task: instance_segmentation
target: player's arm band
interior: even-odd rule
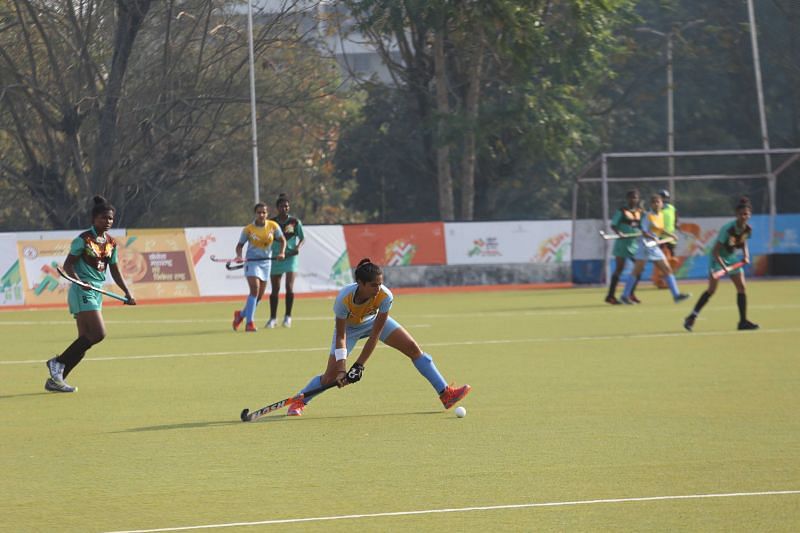
[[[334,350],[334,354],[336,361],[346,360],[348,354],[346,348],[337,348]]]

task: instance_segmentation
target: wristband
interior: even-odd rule
[[[348,354],[346,348],[337,348],[334,350],[334,354],[336,361],[346,360]]]

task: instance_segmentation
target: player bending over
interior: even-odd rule
[[[419,373],[428,380],[438,395],[445,409],[450,409],[471,391],[469,384],[458,387],[449,386],[435,365],[430,355],[422,351],[414,339],[399,323],[388,315],[394,299],[391,291],[383,285],[383,274],[381,268],[366,259],[361,259],[355,271],[356,283],[350,284],[341,290],[334,302],[335,326],[330,353],[324,374],[316,376],[301,390],[302,394],[334,382],[341,386],[358,382],[362,377],[365,365],[379,340],[408,356]],[[360,338],[368,338],[358,358],[348,371],[346,367],[346,358]],[[292,416],[301,416],[309,399],[297,399],[290,404],[287,415]]]

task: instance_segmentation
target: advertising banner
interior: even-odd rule
[[[447,264],[454,265],[516,263],[560,263],[570,261],[571,247],[571,221],[523,221],[521,222],[470,222],[445,224],[446,240]]]
[[[303,226],[305,239],[298,256],[298,271],[295,278],[294,293],[322,292],[335,291],[353,281],[349,263],[342,226]],[[249,292],[243,269],[227,270],[224,263],[212,262],[210,256],[222,258],[235,258],[235,248],[241,233],[241,227],[218,227],[216,228],[186,228],[185,233],[196,275],[200,296],[244,295]],[[286,282],[282,280],[282,293]]]
[[[236,227],[206,227],[202,228],[186,228],[184,231],[196,277],[200,296],[218,296],[242,294],[248,294],[248,288],[243,269],[228,271],[223,263],[216,263],[209,260],[212,255],[221,258],[235,258],[235,250],[242,228]]]
[[[17,249],[20,260],[20,273],[24,294],[24,305],[57,304],[65,304],[69,282],[62,280],[55,267],[62,265],[69,251],[72,240],[78,236],[82,231],[61,231],[37,234],[27,233],[21,235],[28,238],[21,238],[17,240]],[[120,243],[125,242],[125,230],[112,230],[108,233]],[[104,289],[119,292],[109,274]]]
[[[129,229],[125,237],[117,240],[120,244],[118,251],[120,271],[137,299],[158,299],[185,298],[199,296],[193,265],[185,235],[183,229],[175,230]]]
[[[442,265],[447,262],[444,238],[444,224],[440,222],[433,223],[383,224],[379,225],[367,224],[344,226],[344,233],[351,262],[355,265],[363,258],[369,258],[376,264],[388,266],[427,265]]]
[[[16,238],[13,234],[0,234],[0,306],[21,305],[24,303],[24,296]]]

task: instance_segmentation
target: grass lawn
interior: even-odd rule
[[[249,425],[238,421],[242,408],[256,409],[295,393],[324,368],[333,327],[331,299],[297,299],[293,327],[247,333],[230,331],[230,317],[239,302],[105,308],[108,339],[93,348],[67,381],[80,388],[76,394],[45,393],[46,360],[75,339],[75,325],[65,309],[0,312],[0,531],[126,531],[226,525],[250,531],[587,531],[797,531],[800,520],[800,281],[761,281],[748,284],[750,318],[762,326],[758,331],[740,333],[733,286],[726,281],[704,310],[691,334],[681,324],[705,285],[685,284],[693,299],[675,306],[665,291],[641,288],[642,305],[610,307],[599,288],[532,291],[396,295],[392,315],[413,334],[448,380],[473,385],[463,420],[443,410],[433,390],[403,355],[382,346],[372,355],[361,383],[316,397],[301,418],[286,418],[284,410]],[[258,309],[259,326],[266,321],[266,305]]]

